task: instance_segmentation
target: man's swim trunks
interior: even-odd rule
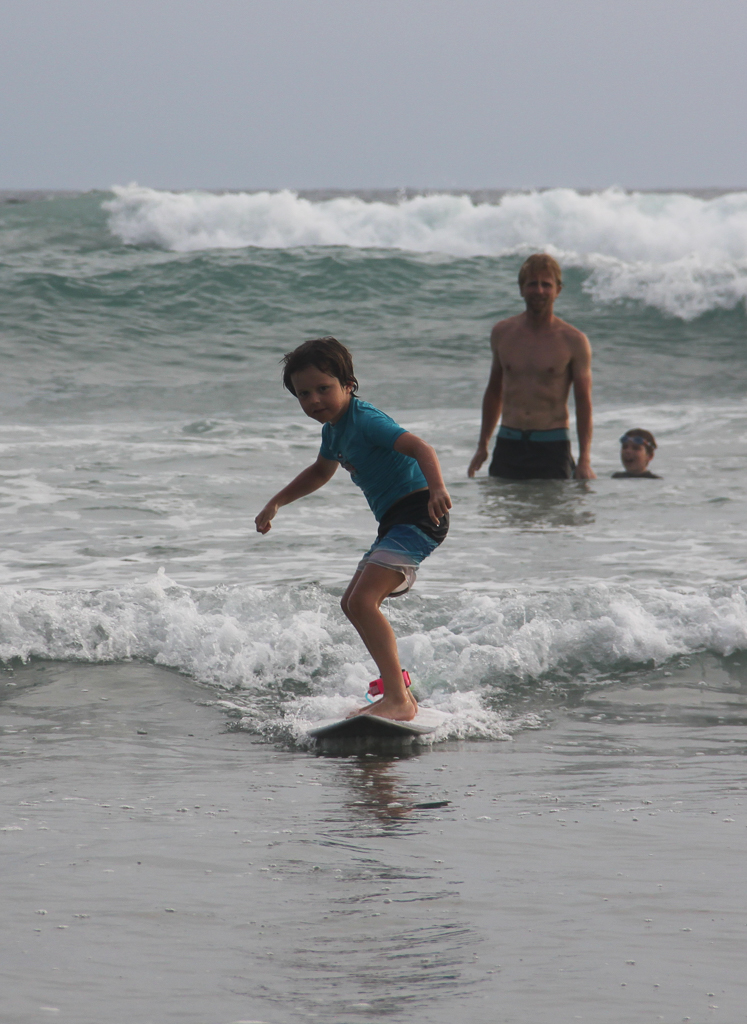
[[[491,476],[515,480],[546,479],[572,479],[576,465],[571,455],[570,434],[566,428],[543,431],[523,431],[502,425],[499,429],[489,472]]]
[[[431,519],[428,513],[429,490],[421,490],[406,496],[393,504],[382,516],[376,540],[360,561],[357,570],[362,571],[367,563],[371,562],[402,573],[404,577],[402,584],[395,589],[390,596],[398,596],[407,592],[414,584],[417,570],[421,562],[443,542],[449,530],[449,513],[444,514],[437,526]]]

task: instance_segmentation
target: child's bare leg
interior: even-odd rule
[[[356,571],[341,601],[341,606],[344,612],[356,629],[372,657],[376,661],[373,650],[366,637],[364,625],[361,621],[356,621],[348,600],[356,587],[361,576],[361,571]],[[348,718],[360,713],[378,713],[378,707],[383,697],[366,705],[351,713]],[[413,706],[416,714],[418,709],[418,704],[410,688],[405,687],[406,693]],[[395,571],[396,581],[395,588],[401,584],[403,578],[401,573]],[[391,591],[379,599],[378,608]]]
[[[383,698],[370,706],[362,708],[356,713],[374,713],[379,716],[405,721],[411,720],[417,712],[417,704],[407,691],[401,669],[395,635],[387,619],[380,610],[381,603],[402,581],[402,573],[369,562],[361,572],[356,572],[341,602],[343,610],[358,632],[381,673],[384,691]]]

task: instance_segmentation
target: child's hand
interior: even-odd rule
[[[441,519],[452,506],[450,497],[445,487],[430,490],[430,496],[428,506],[429,515],[433,522],[437,525]]]
[[[257,532],[264,535],[271,529],[271,521],[277,513],[279,507],[277,503],[273,502],[269,502],[256,517],[255,521]]]

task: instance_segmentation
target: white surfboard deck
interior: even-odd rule
[[[309,737],[319,740],[337,739],[342,740],[373,739],[412,739],[430,734],[447,722],[450,716],[446,713],[433,709],[420,706],[414,719],[410,721],[397,721],[370,714],[362,714],[349,718],[325,720],[317,723],[306,732]]]

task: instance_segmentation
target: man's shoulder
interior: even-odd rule
[[[530,332],[534,336],[534,331],[527,322],[525,312],[515,316],[499,321],[493,326],[491,334],[491,344],[494,348],[501,343],[520,341]],[[545,338],[549,341],[560,341],[568,345],[571,350],[576,351],[589,348],[589,341],[585,334],[573,325],[554,315],[552,320],[545,330]]]
[[[586,335],[573,325],[555,316],[556,337],[567,350],[574,362],[585,363],[591,359],[592,352],[590,343]]]
[[[501,320],[495,323],[492,329],[493,332],[499,331],[500,332],[507,330],[513,330],[521,327],[525,317],[525,313],[520,313],[513,316]]]
[[[519,334],[524,330],[524,313],[501,320],[494,324],[491,333],[491,343],[494,343],[504,338]]]
[[[563,320],[559,317],[555,316],[553,325],[557,331],[570,341],[577,342],[584,342],[588,344],[588,339],[584,333],[573,325]]]

